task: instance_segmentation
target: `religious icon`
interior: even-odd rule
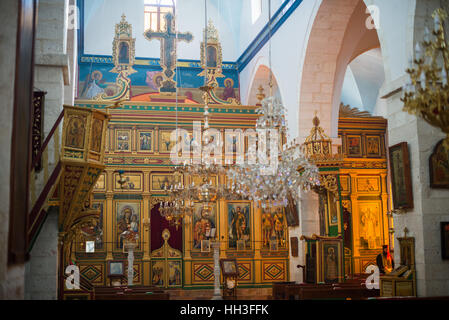
[[[332,246],[328,245],[330,246],[324,246],[325,266],[325,278],[324,278],[326,283],[338,282],[338,258],[336,252],[338,250],[337,246]]]
[[[109,269],[108,275],[111,276],[117,276],[124,275],[124,265],[123,261],[109,261],[108,267],[109,266],[108,271]]]
[[[95,241],[86,241],[86,253],[94,253],[95,251]]]
[[[362,247],[370,249],[376,249],[379,245],[377,239],[380,233],[378,219],[375,210],[377,211],[378,207],[365,206],[360,208],[361,216],[361,233],[360,235],[363,239],[362,243]]]
[[[127,42],[120,42],[119,47],[119,53],[118,60],[119,64],[129,64],[129,46]]]
[[[97,70],[96,70],[91,73],[87,75],[81,95],[88,99],[93,99],[97,96],[103,93],[104,93],[106,86],[107,88],[107,83],[106,85],[101,72]]]
[[[236,259],[220,259],[220,264],[222,271],[223,275],[227,276],[231,275],[238,275],[238,267]]]
[[[124,131],[118,130],[117,133],[117,143],[116,147],[117,151],[129,151],[130,149],[130,132],[128,131]]]
[[[91,147],[90,145],[91,150],[100,153],[101,151],[102,134],[103,128],[103,123],[104,122],[99,119],[94,119],[92,126],[92,132]]]
[[[166,188],[170,188],[173,184],[178,184],[183,181],[182,180],[182,176],[178,175],[170,174],[152,174],[151,177],[151,191],[164,191],[165,193]]]
[[[263,245],[264,247],[268,247],[270,242],[270,240],[273,230],[273,219],[271,213],[268,209],[263,209],[263,212],[261,217],[262,219],[262,231]]]
[[[207,67],[210,68],[216,68],[217,66],[217,48],[216,50],[215,46],[207,46]]]
[[[278,246],[281,247],[285,247],[286,243],[286,221],[284,212],[282,207],[276,207],[275,210],[273,217],[274,231],[274,236]]]
[[[299,221],[298,210],[296,204],[296,202],[290,194],[287,197],[288,203],[286,208],[285,209],[287,224],[287,225],[291,227],[295,226],[299,226]]]
[[[122,175],[119,174],[121,173],[114,173],[115,184],[114,188],[115,190],[119,190],[126,189],[131,191],[133,190],[137,191],[141,191],[142,189],[142,174],[140,173],[122,173]],[[121,177],[125,179],[125,181],[120,181]]]
[[[103,204],[102,202],[92,203],[92,209],[99,209],[99,217],[98,221],[94,219],[92,224],[83,225],[80,229],[79,236],[77,241],[79,245],[78,246],[78,250],[84,250],[89,253],[87,246],[89,242],[93,247],[93,251],[89,251],[94,253],[95,249],[100,251],[103,247]]]
[[[201,252],[206,252],[204,253],[210,252],[210,241],[208,240],[201,240]]]
[[[139,132],[139,151],[152,151],[152,132]]]
[[[116,233],[117,237],[116,248],[121,250],[125,241],[136,241],[139,236],[139,226],[140,214],[139,212],[140,208],[138,204],[128,204],[121,203],[117,205],[117,224]]]
[[[162,85],[162,81],[164,80],[163,75],[160,71],[147,71],[146,74],[146,78],[145,82],[151,89],[155,91],[159,91],[159,89]]]
[[[235,93],[233,86],[234,83],[232,79],[228,78],[224,80],[224,82],[225,88],[223,92],[223,100],[227,101],[230,98],[236,98]]]
[[[379,182],[378,178],[358,178],[357,181],[357,191],[360,192],[368,192],[379,191]]]
[[[228,203],[228,228],[229,248],[237,249],[237,240],[244,240],[247,245],[250,245],[250,204],[246,203]]]
[[[162,153],[170,153],[172,149],[175,145],[175,141],[172,141],[171,138],[171,132],[173,131],[160,131],[159,148],[159,152]]]
[[[390,162],[391,166],[391,178],[392,182],[391,185],[393,196],[393,203],[394,209],[409,209],[413,208],[413,194],[411,180],[410,155],[409,155],[407,142],[403,142],[389,148]]]
[[[367,151],[366,149],[367,155],[368,156],[374,156],[379,157],[380,155],[380,137],[378,136],[366,136],[366,145]]]
[[[181,281],[181,262],[179,261],[173,261],[168,263],[169,271],[169,277],[168,281],[170,286],[179,286],[182,284]]]
[[[77,115],[71,115],[68,122],[68,126],[66,140],[66,147],[70,147],[74,148],[83,149],[84,145],[85,125],[85,116]]]
[[[153,261],[152,270],[152,284],[158,286],[163,286],[164,284],[164,263],[161,261]]]
[[[362,155],[361,150],[361,137],[359,136],[348,136],[347,139],[347,148],[348,156],[356,156],[360,157]]]
[[[443,139],[439,142],[438,142],[429,160],[430,176],[430,184],[431,188],[443,188],[445,189],[449,188],[449,150],[446,150],[443,146]]]
[[[202,241],[207,239],[212,229],[216,228],[216,213],[215,215],[216,210],[216,206],[214,204],[211,212],[204,208],[202,204],[195,204],[195,210],[193,216],[193,248],[196,249],[202,248]]]

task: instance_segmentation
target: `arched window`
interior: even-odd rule
[[[164,16],[169,12],[175,15],[175,8],[176,0],[145,0],[144,3],[145,7],[144,16],[145,30],[151,29],[153,31],[166,31],[166,22]]]

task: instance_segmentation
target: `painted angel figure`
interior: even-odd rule
[[[246,220],[247,208],[243,208],[243,212],[241,208],[242,207],[238,206],[236,208],[231,209],[231,212],[233,217],[231,223],[231,227],[233,238],[232,236],[233,240],[235,235],[235,240],[245,240],[245,236],[247,236],[247,222]]]

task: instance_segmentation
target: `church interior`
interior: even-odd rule
[[[0,30],[1,163],[0,180],[0,300],[351,300],[449,299],[449,1],[443,0],[1,0],[0,20],[6,23]]]

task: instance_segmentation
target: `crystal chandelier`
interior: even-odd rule
[[[201,152],[200,155],[195,155],[174,168],[175,174],[193,178],[196,176],[200,178],[200,183],[196,184],[193,182],[184,186],[181,182],[171,186],[167,189],[168,197],[167,201],[160,203],[160,211],[163,216],[177,227],[181,224],[184,217],[192,214],[194,210],[195,202],[202,204],[202,211],[208,214],[212,211],[214,202],[220,197],[225,197],[229,195],[227,187],[214,185],[212,181],[214,177],[217,177],[223,173],[223,167],[215,161],[211,162],[210,159],[203,159]],[[209,93],[214,87],[207,84],[207,64],[205,64],[205,84],[199,89],[203,91],[204,107],[204,130],[209,129],[209,110],[208,103]],[[205,42],[204,48],[207,48],[207,33],[208,29],[206,23],[204,32]],[[191,145],[195,151],[197,149],[199,142],[195,140]],[[209,142],[206,136],[206,144]],[[206,13],[206,22],[207,20],[207,11]]]
[[[433,40],[428,28],[426,26],[424,40],[421,46],[418,42],[415,49],[415,57],[414,61],[410,60],[410,66],[406,71],[409,75],[410,79],[403,89],[404,93],[402,100],[404,103],[404,111],[420,116],[431,125],[440,128],[446,135],[443,146],[449,151],[449,88],[448,83],[449,61],[449,50],[445,38],[445,34],[444,21],[447,17],[447,12],[440,8],[435,11],[432,16],[434,20]]]
[[[260,116],[256,122],[257,140],[257,151],[255,147],[250,147],[246,155],[247,162],[240,164],[236,164],[227,171],[227,175],[235,185],[238,194],[259,204],[264,208],[268,206],[287,206],[289,201],[297,202],[301,190],[309,190],[320,183],[318,168],[307,160],[302,151],[302,147],[296,143],[292,143],[284,148],[283,143],[283,138],[287,133],[287,125],[285,120],[286,110],[277,98],[272,96],[273,80],[271,58],[271,25],[269,21],[269,79],[270,97],[262,100],[261,105],[256,111]],[[268,22],[271,18],[271,0],[268,3]],[[262,99],[264,95],[259,87],[258,100]],[[247,160],[256,158],[256,151],[258,162]],[[269,138],[270,143],[266,144],[265,138]]]
[[[168,189],[166,186],[165,191],[167,192],[168,196],[166,201],[161,201],[160,204],[159,211],[162,217],[164,217],[171,225],[175,225],[176,229],[182,224],[182,220],[185,216],[193,214],[194,208],[194,203],[193,198],[192,189],[187,188],[180,182],[177,184],[171,185]]]
[[[319,185],[319,175],[318,168],[307,160],[302,152],[300,144],[290,144],[277,153],[276,145],[274,150],[272,149],[273,145],[281,143],[278,138],[278,132],[287,132],[287,128],[285,122],[285,110],[281,103],[274,97],[270,97],[262,100],[262,106],[256,111],[261,114],[256,124],[256,128],[258,132],[264,131],[276,134],[270,134],[270,143],[266,148],[267,152],[262,154],[258,153],[258,162],[253,164],[248,161],[242,164],[236,164],[227,171],[228,178],[232,180],[236,187],[236,192],[244,197],[259,203],[264,208],[270,206],[287,206],[289,199],[295,200],[299,198],[300,190],[309,190],[314,186]],[[262,139],[258,136],[258,147],[260,148],[263,143]],[[272,160],[275,160],[274,169]],[[247,160],[250,155],[248,151]],[[271,162],[271,166],[266,164]],[[265,155],[270,154],[269,158]]]

